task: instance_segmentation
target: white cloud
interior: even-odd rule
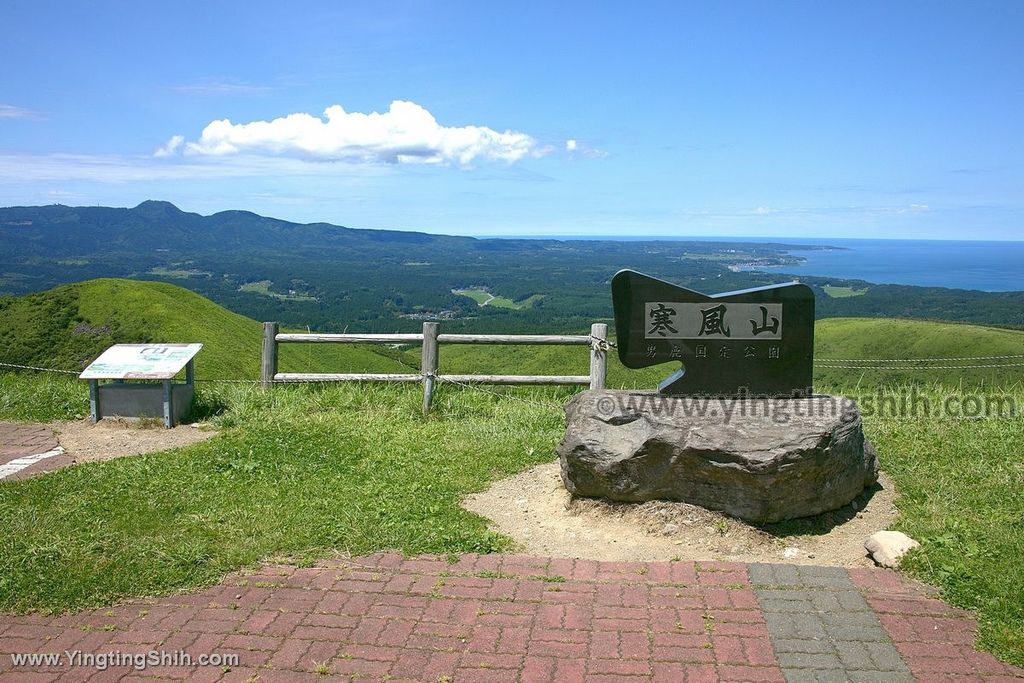
[[[574,138],[571,138],[565,141],[565,150],[572,158],[577,155],[592,159],[601,159],[607,157],[609,153],[591,146],[585,142]]]
[[[27,108],[6,104],[0,103],[0,119],[26,119],[41,118],[41,113]]]
[[[154,156],[159,157],[163,157],[172,156],[181,146],[184,142],[184,136],[180,135],[175,135],[163,146],[159,148],[154,152]]]
[[[222,156],[244,153],[283,156],[358,163],[429,164],[452,162],[467,165],[479,158],[509,162],[546,155],[550,150],[525,133],[508,130],[500,132],[484,126],[449,127],[440,125],[429,111],[415,103],[396,99],[385,113],[346,112],[341,105],[328,106],[322,119],[306,113],[296,113],[273,120],[236,124],[227,119],[213,121],[204,128],[198,141],[184,144],[184,152],[191,155]],[[176,136],[162,150],[170,150]]]

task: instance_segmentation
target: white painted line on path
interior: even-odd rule
[[[65,451],[64,447],[59,446],[44,453],[20,457],[0,466],[0,479],[4,479],[42,460],[63,454]]]

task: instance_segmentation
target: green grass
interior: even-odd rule
[[[283,294],[271,291],[269,286],[273,283],[269,280],[262,280],[243,284],[239,287],[239,291],[253,293],[268,297],[286,301],[315,301],[316,297],[300,294]]]
[[[535,303],[545,296],[537,293],[517,302],[509,298],[491,294],[486,289],[474,288],[468,289],[456,289],[451,291],[455,294],[468,297],[476,301],[479,306],[492,306],[497,308],[501,308],[515,310],[523,310],[531,308]]]
[[[845,298],[859,296],[866,294],[869,288],[858,289],[853,287],[847,287],[828,285],[824,285],[822,288],[825,293],[830,297],[835,298]]]
[[[74,377],[70,376],[23,372],[0,372],[0,420],[26,422],[49,422],[57,420],[74,420],[87,415],[89,410],[88,391],[85,382]]]
[[[921,549],[908,556],[902,569],[942,589],[942,597],[954,605],[978,611],[980,644],[1008,661],[1024,666],[1024,538],[1024,460],[1020,457],[1024,436],[1024,390],[1013,391],[1019,413],[1017,419],[965,420],[871,420],[866,429],[880,452],[884,469],[894,478],[900,495],[897,504],[901,516],[896,527],[922,543]]]
[[[977,356],[1024,356],[1024,332],[974,325],[928,321],[896,319],[830,318],[817,321],[815,332],[816,383],[824,385],[873,385],[940,382],[947,386],[997,386],[1024,382],[1024,358],[945,360],[908,367],[909,363],[863,363],[835,361],[830,359],[953,359]],[[873,366],[865,369],[821,367],[828,364]],[[969,367],[958,369],[949,366],[967,366],[971,365],[1005,365],[1009,367],[984,368]]]
[[[868,318],[829,318],[816,322],[816,358],[926,358],[965,357],[981,355],[1024,354],[1024,331],[1012,330],[965,324],[902,319]]]
[[[64,610],[104,604],[127,595],[147,595],[216,582],[225,572],[275,556],[310,558],[338,551],[362,553],[389,547],[410,553],[487,552],[508,548],[508,540],[488,532],[485,521],[458,506],[463,495],[548,458],[563,421],[558,412],[473,392],[447,391],[438,396],[436,413],[426,420],[419,415],[421,397],[416,389],[401,387],[276,387],[271,393],[247,387],[224,387],[200,400],[231,406],[218,420],[225,432],[211,440],[180,450],[78,466],[30,480],[0,483],[0,610]]]
[[[0,312],[5,324],[0,327],[0,362],[79,371],[113,343],[162,342],[201,342],[205,346],[195,359],[198,379],[258,379],[262,331],[261,323],[232,312],[186,289],[167,283],[99,278],[13,299],[0,300]],[[358,372],[403,372],[403,362],[416,362],[401,354],[378,347],[342,345],[301,345],[285,344],[280,347],[279,371],[286,372],[321,371]]]
[[[155,267],[150,269],[149,273],[154,275],[179,279],[186,279],[196,277],[211,277],[212,273],[208,271],[204,271],[192,269],[187,269],[160,267]]]
[[[832,388],[835,392],[858,397],[862,406],[916,395],[934,408],[954,396],[961,404],[973,397],[1001,399],[1004,417],[965,419],[919,415],[900,417],[878,414],[865,417],[865,432],[878,448],[882,466],[897,484],[899,519],[894,527],[919,540],[923,546],[906,557],[901,569],[940,588],[946,602],[979,612],[979,643],[1005,660],[1024,666],[1024,566],[1018,561],[1024,551],[1024,468],[1019,445],[1024,439],[1024,386],[1018,383],[963,390],[939,383],[928,385],[901,385],[872,390]]]
[[[254,321],[231,312],[190,291],[170,284],[112,279],[99,279],[64,286],[8,301],[2,313],[6,324],[0,331],[0,361],[74,370],[80,370],[108,346],[120,342],[204,342],[204,348],[195,361],[199,376],[254,377],[258,376],[260,328]]]

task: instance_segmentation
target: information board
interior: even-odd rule
[[[198,344],[118,344],[109,348],[88,366],[80,375],[80,379],[149,379],[158,380],[173,379],[201,349],[204,345]]]

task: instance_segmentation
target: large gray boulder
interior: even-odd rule
[[[592,390],[578,394],[566,405],[566,432],[558,448],[562,478],[568,491],[575,496],[634,502],[660,499],[682,501],[720,511],[758,524],[813,515],[844,506],[877,480],[878,462],[874,449],[864,438],[859,410],[851,400],[827,395],[798,399],[723,399],[662,396],[651,392]]]

